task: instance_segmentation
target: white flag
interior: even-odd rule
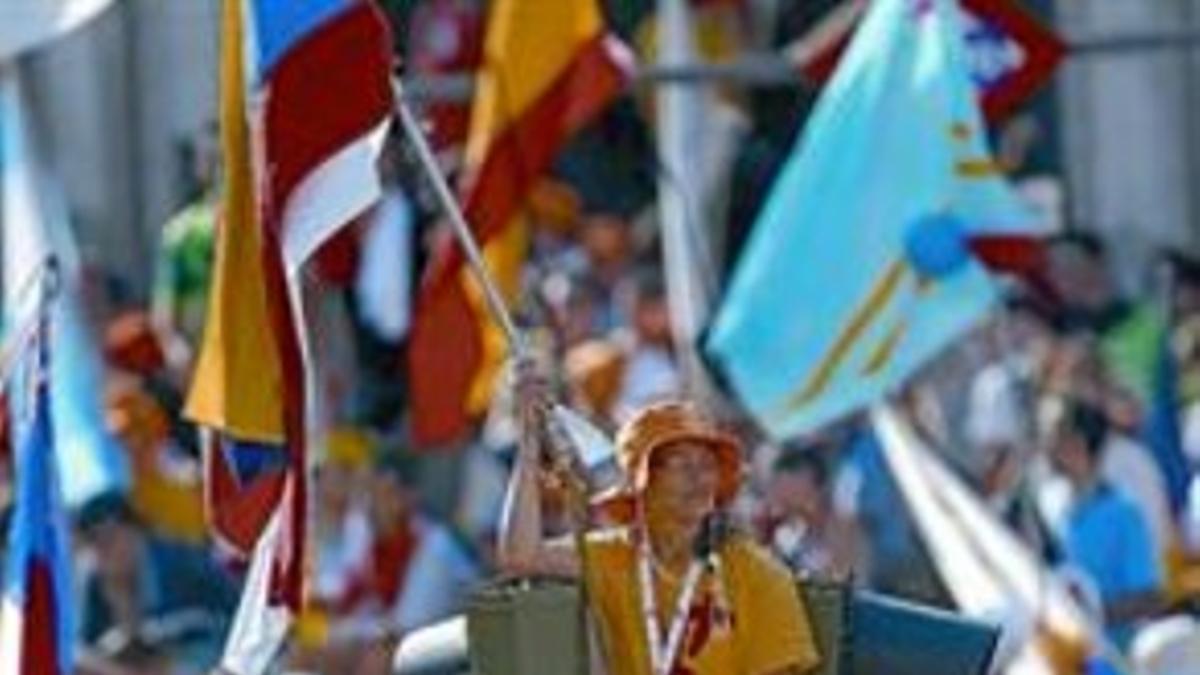
[[[79,256],[70,225],[67,203],[60,185],[47,170],[40,154],[18,66],[0,64],[0,201],[4,205],[0,215],[3,241],[3,321],[0,326],[5,339],[18,339],[34,322],[47,260],[53,257],[59,264],[59,292],[51,315],[52,325],[51,401],[56,451],[64,498],[68,507],[76,507],[101,492],[126,489],[130,481],[125,452],[107,429],[102,404],[102,374],[94,338],[79,302]]]
[[[1055,668],[1034,639],[1039,626],[1060,637],[1095,644],[1102,638],[1060,580],[1042,564],[1034,553],[990,511],[982,501],[926,447],[898,412],[885,406],[873,411],[873,421],[886,459],[940,576],[961,612],[973,618],[1004,622],[999,656],[1009,658],[1004,671],[1008,675],[1055,675]]]
[[[276,510],[265,528],[256,545],[250,568],[246,576],[241,597],[234,621],[227,638],[220,668],[231,675],[262,675],[278,656],[290,629],[292,616],[285,604],[272,602],[270,598],[272,584],[271,579],[284,534],[282,520],[288,509],[282,508]]]

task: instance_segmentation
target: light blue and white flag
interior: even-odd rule
[[[886,395],[947,344],[978,322],[996,300],[992,280],[971,251],[974,237],[1024,233],[1033,222],[1006,183],[989,150],[964,56],[965,50],[955,0],[875,0],[764,205],[709,334],[706,349],[742,401],[775,437],[793,436],[832,421]]]
[[[126,489],[130,481],[126,453],[106,427],[102,398],[102,374],[94,336],[89,329],[79,301],[79,260],[61,187],[47,173],[38,153],[17,65],[0,66],[0,194],[3,247],[3,334],[7,340],[19,339],[37,319],[41,277],[51,257],[58,262],[61,291],[51,311],[52,359],[50,395],[55,444],[66,505],[76,507],[91,497],[106,491]]]

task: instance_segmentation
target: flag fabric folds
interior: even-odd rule
[[[6,383],[16,432],[14,509],[7,544],[0,610],[0,675],[66,675],[72,672],[75,641],[72,583],[70,579],[71,557],[67,521],[55,458],[55,436],[51,418],[47,321],[40,318],[36,337],[25,349],[19,366]]]
[[[225,171],[208,318],[187,404],[189,416],[212,431],[205,458],[209,515],[217,537],[245,555],[253,552],[255,569],[266,569],[265,592],[244,592],[239,614],[276,619],[237,622],[230,636],[223,668],[239,675],[261,672],[263,663],[246,659],[247,645],[277,644],[283,633],[279,626],[301,607],[306,506],[305,454],[308,364],[301,299],[301,274],[304,264],[343,227],[371,206],[381,193],[375,163],[383,144],[393,106],[390,72],[391,41],[386,22],[372,2],[353,0],[225,0],[222,15],[221,95],[221,137]]]
[[[240,559],[250,558],[257,545],[258,539],[274,513],[288,477],[289,459],[283,444],[254,443],[216,432],[208,433],[203,453],[204,479],[204,501],[211,535],[224,554]]]
[[[1031,220],[1007,186],[986,145],[984,129],[964,59],[965,49],[953,0],[880,0],[871,3],[864,21],[764,205],[705,346],[733,389],[770,432],[781,437],[802,433],[851,412],[894,389],[929,358],[980,320],[993,304],[996,291],[971,247],[973,238],[1023,235]]]
[[[1067,47],[1054,31],[1043,24],[1017,0],[959,0],[962,22],[970,53],[971,74],[977,88],[985,119],[997,123],[1009,116],[1047,82],[1067,51]],[[835,68],[867,6],[867,0],[844,0],[828,12],[816,26],[789,46],[788,55],[809,82],[818,85],[826,81]],[[997,59],[997,53],[1004,53],[1006,58]]]
[[[1041,563],[1037,555],[986,506],[979,497],[927,447],[899,412],[885,405],[873,410],[873,423],[888,463],[936,569],[956,605],[965,615],[1002,624],[1002,634],[994,671],[1014,675],[1055,675],[1077,671],[1072,662],[1074,657],[1085,658],[1089,652],[1100,647],[1103,636],[1059,577]]]
[[[521,266],[525,253],[525,232],[520,221],[521,210],[534,183],[547,170],[564,141],[592,120],[621,91],[626,77],[620,45],[605,32],[599,3],[594,0],[500,0],[492,3],[486,31],[483,63],[473,108],[465,156],[463,191],[466,217],[503,292],[511,298],[517,293]],[[446,238],[427,267],[417,301],[409,353],[409,375],[413,408],[412,430],[415,441],[424,446],[447,444],[462,439],[474,418],[486,408],[495,376],[505,351],[504,338],[486,312],[481,291],[470,277],[459,248]]]
[[[15,340],[34,325],[38,309],[38,282],[49,259],[56,260],[60,286],[59,297],[50,310],[52,350],[50,405],[62,489],[67,507],[79,507],[89,498],[108,491],[127,489],[131,480],[125,449],[107,428],[102,398],[100,359],[80,302],[80,269],[79,256],[61,186],[48,171],[33,129],[26,85],[19,64],[0,65],[0,178],[4,301],[3,334],[6,340]]]

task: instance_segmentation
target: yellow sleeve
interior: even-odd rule
[[[807,672],[820,662],[808,615],[791,575],[764,550],[747,542],[744,546],[737,582],[742,588],[734,592],[739,598],[735,617],[745,625],[739,626],[741,661],[746,675],[763,675],[791,667],[799,667],[802,672]]]
[[[635,587],[633,572],[633,551],[627,531],[611,530],[591,534],[586,541],[589,567],[588,581],[591,607],[597,623],[596,637],[600,642],[611,675],[649,675],[649,660]]]
[[[624,570],[628,565],[629,552],[624,532],[610,530],[590,533],[585,540],[589,591],[593,594],[593,602],[599,600],[612,601],[615,590],[620,587]]]

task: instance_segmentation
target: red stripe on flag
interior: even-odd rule
[[[280,357],[283,382],[285,436],[288,440],[290,485],[280,504],[286,515],[281,551],[277,550],[271,583],[271,600],[298,612],[302,605],[307,492],[305,453],[305,366],[295,320],[301,309],[291,305],[292,294],[283,256],[283,218],[291,195],[307,176],[326,160],[379,125],[392,111],[390,36],[385,20],[371,2],[360,2],[293,47],[272,72],[268,85],[263,127],[268,188],[264,196],[262,262],[272,324]]]
[[[521,207],[534,184],[548,170],[564,142],[590,123],[624,87],[628,75],[614,59],[610,36],[599,35],[580,46],[579,52],[563,72],[537,101],[496,138],[481,166],[464,180],[465,208],[467,217],[480,242],[486,242],[505,228]],[[447,241],[449,256],[445,263],[454,269],[461,266],[464,260],[461,248]]]
[[[964,0],[964,7],[1000,26],[1019,47],[1025,57],[1021,67],[1008,74],[1002,82],[994,83],[983,96],[982,104],[986,120],[993,121],[1004,119],[1048,82],[1049,74],[1053,72],[1066,54],[1066,45],[1055,32],[1045,27],[1025,9],[1010,0]]]
[[[409,382],[412,395],[412,436],[415,443],[422,446],[449,445],[459,440],[470,430],[471,420],[466,401],[475,376],[482,363],[483,351],[481,327],[460,282],[453,281],[425,291],[419,301],[409,347]]]
[[[249,558],[259,537],[280,501],[285,475],[283,471],[274,471],[254,477],[247,484],[237,477],[215,432],[204,456],[204,466],[205,506],[208,512],[208,519],[215,536],[239,556]]]
[[[969,243],[972,252],[992,271],[1023,275],[1034,273],[1044,267],[1046,254],[1045,243],[1040,237],[1025,235],[999,234],[979,234],[971,237]]]
[[[391,39],[386,21],[371,2],[357,2],[353,9],[348,10],[296,45],[273,70],[268,85],[264,125],[269,187],[265,222],[277,229],[290,195],[310,172],[337,152],[376,127],[391,114],[393,101],[390,77]]]
[[[58,625],[53,579],[50,567],[41,558],[35,557],[29,561],[22,634],[20,675],[62,675],[59,659],[56,629]]]
[[[364,228],[360,226],[363,218],[356,218],[352,226],[346,227],[332,237],[317,251],[311,264],[322,281],[332,286],[343,288],[353,287],[362,258],[363,232]]]
[[[262,257],[265,287],[273,330],[280,361],[282,380],[284,429],[288,447],[289,464],[288,473],[294,488],[283,497],[291,500],[291,505],[280,501],[280,508],[289,508],[290,522],[283,524],[286,534],[280,540],[284,548],[276,554],[276,573],[272,576],[271,601],[284,604],[297,613],[302,608],[303,592],[303,553],[306,541],[306,481],[305,366],[295,319],[300,308],[292,307],[281,241],[276,228],[264,223]]]
[[[981,234],[970,237],[969,245],[973,253],[991,272],[1012,274],[1022,280],[1041,303],[1052,305],[1061,300],[1049,276],[1047,241],[1042,237],[1014,234]]]
[[[508,226],[538,178],[548,169],[564,141],[591,121],[624,86],[626,74],[613,58],[608,36],[599,35],[584,44],[569,65],[537,101],[496,138],[478,171],[466,179],[466,215],[481,246]],[[418,302],[409,349],[409,367],[413,406],[412,432],[415,443],[426,446],[449,444],[461,439],[470,429],[471,419],[465,403],[483,356],[481,324],[465,294],[460,278],[465,258],[456,242],[446,240],[436,253],[426,272]]]

